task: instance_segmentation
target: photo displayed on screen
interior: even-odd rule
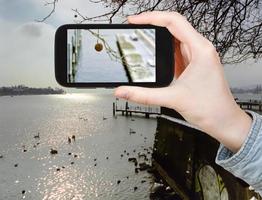
[[[72,83],[118,82],[156,82],[155,35],[155,29],[69,29],[67,33],[67,82]]]

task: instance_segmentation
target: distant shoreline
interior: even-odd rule
[[[58,94],[55,93],[53,94],[24,94],[10,95],[4,95],[0,94],[0,97],[10,97],[25,96],[38,96],[53,95],[62,95],[64,94],[56,93]]]
[[[19,86],[5,87],[0,87],[0,96],[14,96],[31,95],[44,95],[61,94],[66,94],[66,93],[63,89],[57,88],[54,89],[50,87],[44,88],[35,88],[29,87],[22,85],[17,85]]]

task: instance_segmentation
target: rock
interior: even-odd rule
[[[125,177],[128,179],[129,179],[129,176]]]
[[[173,191],[171,187],[169,186],[167,186],[166,189],[167,192],[172,192]]]
[[[94,160],[95,161],[97,161],[96,157]]]
[[[143,163],[139,163],[139,169],[142,171],[146,170],[150,168],[152,167],[144,162]]]
[[[139,168],[135,168],[135,173],[138,173],[139,172]]]
[[[136,158],[132,157],[130,158],[128,158],[128,159],[129,162],[133,162],[136,167],[138,164],[138,162]]]
[[[97,166],[97,163],[95,163],[94,166]]]
[[[152,193],[156,193],[154,194],[159,193],[164,193],[166,190],[165,186],[163,184],[159,183],[157,183],[155,182],[152,187],[151,189]]]
[[[145,183],[147,181],[145,180],[141,180],[141,183]]]
[[[24,148],[23,152],[27,152],[26,148],[25,150]]]
[[[118,179],[117,184],[120,184],[121,182],[121,180],[119,180]]]
[[[0,158],[3,158],[4,156],[0,154]]]
[[[119,155],[122,157],[123,157],[123,154]]]
[[[137,159],[133,157],[131,157],[127,159],[129,160],[127,161],[132,162],[137,162]]]
[[[179,195],[174,192],[166,194],[166,199],[169,200],[182,200],[182,199]]]
[[[60,168],[57,168],[56,171],[60,171]]]
[[[27,192],[24,190],[22,190],[22,194],[25,194]]]
[[[57,154],[58,154],[58,151],[54,149],[51,149],[50,152],[50,154],[54,154],[52,155]]]
[[[68,155],[72,155],[72,153],[68,153]]]
[[[129,153],[127,153],[127,156],[129,156]]]
[[[79,156],[75,154],[74,157],[75,158],[77,158]]]
[[[76,136],[74,135],[72,135],[72,139],[75,141],[76,140]]]
[[[18,164],[15,164],[14,167],[18,167]]]
[[[174,193],[176,192],[173,192],[171,188],[167,190],[165,186],[163,184],[159,183],[154,183],[153,187],[151,188],[150,199],[157,199],[161,198],[159,199],[174,200],[181,200],[181,199],[178,194]]]
[[[73,162],[69,163],[72,165],[75,163]]]
[[[68,144],[71,144],[71,139],[72,138],[68,137]]]
[[[110,157],[106,157],[107,161],[109,158]]]
[[[139,188],[135,186],[134,188],[134,192],[135,191]]]
[[[33,137],[36,139],[40,139],[40,133],[38,131],[38,134]]]
[[[146,154],[142,153],[139,152],[138,155],[139,158],[143,158],[141,157],[147,158]]]
[[[148,169],[147,168],[147,172],[151,174],[155,174],[156,172],[154,168],[152,167]]]

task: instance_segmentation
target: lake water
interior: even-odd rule
[[[153,184],[153,177],[146,172],[135,173],[135,167],[133,163],[128,162],[128,157],[138,157],[138,152],[146,153],[150,161],[150,156],[147,151],[152,148],[156,126],[156,118],[146,119],[142,116],[132,117],[117,116],[116,118],[112,116],[112,102],[116,100],[111,95],[105,94],[68,94],[66,95],[24,96],[8,97],[0,97],[0,155],[4,155],[0,160],[0,200],[28,199],[33,200],[43,199],[58,200],[78,199],[95,200],[127,199],[142,200],[149,199],[150,189]],[[240,100],[260,99],[261,95],[235,94]],[[68,145],[68,137],[76,135],[76,141]],[[49,154],[51,148],[58,150],[58,154],[54,155]],[[136,131],[136,134],[129,134],[130,128]],[[33,138],[39,132],[40,138]],[[140,162],[145,162],[141,157]],[[134,187],[138,188],[134,192]],[[118,179],[122,182],[117,183]]]
[[[114,99],[111,95],[101,94],[69,94],[65,95],[33,96],[0,97],[0,155],[4,155],[0,160],[0,199],[7,200],[22,199],[43,200],[82,199],[92,200],[101,199],[132,199],[136,200],[149,199],[149,192],[153,182],[151,175],[144,171],[136,174],[134,164],[127,161],[128,157],[138,157],[138,152],[147,153],[147,149],[153,146],[154,135],[156,127],[156,118],[146,119],[142,117],[129,117],[119,116],[115,119],[112,115],[112,103]],[[67,138],[76,135],[76,141],[69,144]],[[54,155],[49,154],[51,148],[58,150],[58,154]],[[130,127],[137,133],[129,135]],[[39,132],[40,138],[33,138]],[[117,184],[118,179],[122,182]],[[151,154],[147,154],[149,159]],[[140,162],[145,161],[141,158]],[[134,187],[138,188],[135,192]]]

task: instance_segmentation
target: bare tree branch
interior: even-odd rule
[[[51,17],[52,14],[55,13],[56,5],[58,2],[58,0],[54,0],[50,2],[47,2],[43,5],[46,6],[51,6],[52,8],[48,15],[43,18],[39,20],[35,20],[38,22],[43,22],[50,17]]]
[[[105,48],[107,55],[111,58],[109,59],[117,61],[121,63],[124,61],[124,56],[119,56],[118,52],[111,48],[111,47],[106,40],[103,35],[100,34],[95,32],[95,31],[88,29],[84,30],[87,31],[91,33],[96,39],[97,37],[97,41],[101,41],[103,45]]]
[[[223,63],[228,64],[238,63],[251,58],[257,59],[262,58],[262,0],[127,0],[89,0],[90,2],[98,4],[111,9],[110,11],[100,15],[94,16],[86,16],[75,9],[72,10],[78,18],[80,24],[81,23],[92,21],[97,21],[109,23],[113,23],[116,17],[122,17],[124,23],[127,15],[137,14],[148,11],[158,10],[165,11],[176,11],[184,15],[198,31],[213,43],[219,53]],[[58,0],[55,0],[46,5],[52,5],[52,10],[42,21],[46,20],[49,17],[55,12],[56,4]]]

